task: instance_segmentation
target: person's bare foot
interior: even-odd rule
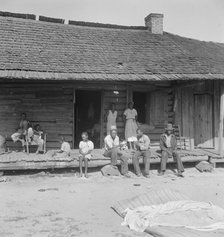
[[[82,173],[79,173],[79,174],[80,179],[83,175]]]
[[[84,178],[89,178],[88,174],[83,175],[86,177]]]
[[[179,172],[178,171],[177,176],[180,177],[184,178],[183,172]]]
[[[158,174],[158,176],[164,176],[165,172],[166,171],[160,171]]]
[[[127,173],[123,175],[125,176],[123,177],[130,178],[131,178],[131,175],[128,173]]]

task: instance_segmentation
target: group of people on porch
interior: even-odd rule
[[[117,113],[114,102],[111,104],[111,108],[104,117],[107,123],[107,134],[104,140],[104,156],[111,158],[111,166],[116,166],[118,159],[121,161],[121,174],[127,177],[130,177],[128,167],[128,160],[131,158],[136,176],[141,176],[141,172],[139,162],[140,157],[143,157],[144,169],[143,175],[146,177],[150,177],[150,159],[151,155],[150,146],[150,139],[137,125],[137,115],[138,115],[133,102],[129,102],[128,107],[124,112],[123,116],[125,123],[125,139],[120,139],[117,133]],[[161,156],[161,170],[159,175],[163,175],[166,170],[167,161],[169,157],[173,157],[174,161],[176,161],[178,171],[177,176],[183,177],[184,168],[179,154],[177,150],[177,143],[172,124],[167,124],[165,131],[161,136],[160,140]],[[43,143],[42,132],[39,124],[32,126],[28,121],[25,113],[23,113],[18,127],[15,133],[11,135],[13,142],[20,141],[24,147],[26,142],[32,143],[32,142],[38,146],[37,150],[37,154],[43,151]],[[91,153],[94,148],[93,142],[89,140],[88,133],[84,131],[81,135],[82,140],[79,144],[79,156],[80,176],[83,176],[82,168],[84,163],[85,170],[84,173],[85,177],[88,177],[88,162],[92,157]],[[61,148],[53,153],[53,156],[62,157],[70,156],[70,144],[63,137],[61,140]]]
[[[20,141],[21,142],[24,149],[25,151],[25,147],[26,143],[37,145],[38,148],[37,149],[36,154],[43,152],[44,141],[42,137],[43,131],[40,130],[40,126],[39,124],[35,124],[33,127],[32,124],[27,120],[27,116],[26,113],[22,113],[21,118],[21,119],[15,133],[13,133],[11,137],[14,142]]]

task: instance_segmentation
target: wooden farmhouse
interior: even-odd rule
[[[47,132],[47,149],[54,149],[59,147],[58,141],[62,135],[68,140],[73,148],[77,148],[81,131],[89,130],[96,147],[101,149],[106,131],[106,125],[104,117],[112,102],[116,103],[116,107],[119,116],[117,125],[120,137],[124,137],[124,123],[122,116],[128,102],[133,100],[138,114],[139,123],[150,125],[149,135],[152,142],[157,143],[167,123],[177,124],[181,136],[190,138],[191,149],[199,147],[207,149],[213,149],[222,153],[223,148],[224,88],[224,44],[202,41],[186,38],[163,31],[163,14],[150,14],[145,19],[145,26],[127,26],[71,21],[65,24],[64,20],[44,17],[40,16],[37,20],[35,15],[0,12],[0,25],[0,134],[9,137],[16,129],[22,112],[26,112],[28,120],[34,124],[39,123],[42,129]]]

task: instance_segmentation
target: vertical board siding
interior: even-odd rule
[[[20,120],[21,113],[24,112],[27,114],[27,119],[34,125],[38,123],[40,124],[42,129],[47,133],[47,148],[58,148],[59,144],[58,141],[62,135],[67,139],[68,142],[72,143],[73,127],[73,89],[68,87],[66,88],[59,84],[18,84],[2,84],[0,88],[0,122],[1,134],[10,137],[12,133],[14,133],[17,126]]]
[[[171,123],[175,122],[174,121],[174,115],[173,111],[174,99],[172,91],[163,90],[161,91],[150,92],[150,104],[147,109],[149,110],[149,121],[150,125],[157,127],[165,127],[168,122]]]
[[[213,115],[212,104],[213,104],[212,97],[211,95],[206,94],[204,95],[194,95],[194,107],[195,105],[194,112],[194,117],[195,121],[194,122],[194,129],[195,145],[202,147],[208,148],[212,148],[213,146],[213,130],[212,119]]]
[[[214,118],[218,119],[217,113],[215,116],[210,116],[213,110],[216,114],[218,109],[214,102],[213,103],[214,95],[214,87],[212,81],[208,81],[204,82],[201,82],[197,85],[184,87],[180,87],[176,89],[176,94],[178,101],[175,113],[175,120],[181,127],[181,135],[190,138],[193,144],[196,136],[195,132],[196,126],[198,130],[197,133],[203,134],[203,139],[205,142],[205,144],[209,144],[209,148],[214,145],[214,127],[215,129],[214,122],[215,122]],[[210,114],[209,119],[206,120],[207,125],[210,128],[205,131],[200,131],[205,129],[198,125],[200,122],[196,120],[200,117],[205,118],[205,111]],[[206,97],[207,99],[195,101],[196,95]],[[213,108],[214,104],[216,108]]]
[[[217,151],[219,147],[219,132],[220,114],[220,82],[218,81],[214,81],[214,86],[213,90],[214,94],[213,108],[214,120],[214,146]]]

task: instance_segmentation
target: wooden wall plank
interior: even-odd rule
[[[218,81],[214,81],[214,88],[213,86],[214,94],[213,110],[214,118],[214,146],[217,151],[219,147],[219,127],[220,111],[220,82]]]
[[[72,87],[64,89],[60,84],[44,84],[46,85],[27,83],[17,83],[11,84],[1,84],[0,91],[0,120],[1,134],[5,135],[9,137],[15,132],[15,129],[18,125],[21,113],[26,111],[28,120],[34,125],[39,123],[44,131],[48,133],[47,138],[47,148],[57,148],[61,145],[58,142],[61,136],[65,136],[69,142],[72,142],[72,137],[73,131],[72,127],[73,121],[73,105],[72,100],[73,98]]]

